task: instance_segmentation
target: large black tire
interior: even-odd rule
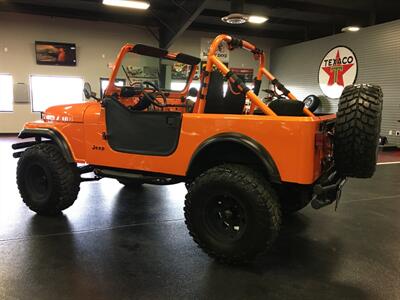
[[[376,166],[378,143],[381,125],[383,92],[380,87],[367,84],[354,84],[346,87],[340,97],[336,121],[334,139],[334,159],[337,170],[344,176],[360,178],[369,178],[374,174]]]
[[[136,179],[132,179],[120,178],[121,179],[117,179],[119,183],[125,186],[126,188],[131,189],[138,189],[142,187],[143,183],[141,180]]]
[[[311,202],[313,193],[312,188],[308,186],[304,186],[292,184],[281,184],[276,187],[277,193],[279,198],[281,210],[284,216],[288,216],[297,212],[301,210],[307,206]]]
[[[241,263],[250,260],[260,253],[266,250],[275,240],[279,232],[281,220],[281,213],[276,193],[271,187],[263,175],[245,166],[230,164],[224,164],[205,171],[190,184],[184,207],[186,223],[190,234],[198,245],[210,256],[221,262],[228,263]]]
[[[25,150],[18,162],[17,169],[17,183],[19,191],[24,203],[33,211],[42,215],[56,215],[73,204],[76,199],[80,189],[80,176],[76,165],[67,162],[59,150],[57,146],[47,143],[36,145]]]

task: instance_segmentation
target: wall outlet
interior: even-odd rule
[[[388,134],[391,135],[393,135],[393,131],[391,130],[389,130]]]
[[[400,136],[400,131],[396,131],[396,136]]]

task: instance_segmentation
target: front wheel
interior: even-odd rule
[[[20,194],[25,204],[33,211],[39,214],[46,215],[56,215],[73,204],[77,197],[79,191],[80,177],[75,164],[68,163],[57,147],[52,144],[45,143],[33,146],[25,150],[18,162],[17,169],[17,183]]]
[[[210,169],[199,176],[189,187],[184,209],[186,222],[189,232],[195,241],[209,256],[226,263],[241,263],[249,260],[268,248],[274,241],[278,235],[281,221],[281,214],[276,194],[262,175],[246,166],[231,164],[225,164]]]

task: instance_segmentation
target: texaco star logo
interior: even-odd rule
[[[357,73],[357,60],[352,50],[346,47],[336,47],[329,51],[322,60],[319,69],[319,84],[323,93],[330,98],[339,98],[345,86],[346,86],[355,82]]]

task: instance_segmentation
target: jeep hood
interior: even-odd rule
[[[47,121],[66,122],[83,122],[85,112],[88,107],[95,104],[95,102],[86,102],[84,103],[73,104],[65,105],[60,105],[49,107],[45,112],[43,116],[43,120]]]

